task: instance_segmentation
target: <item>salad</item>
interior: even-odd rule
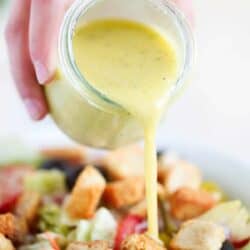
[[[21,148],[16,149],[18,157],[2,155],[0,162],[0,250],[128,250],[161,250],[165,249],[176,250],[250,250],[250,217],[249,210],[238,200],[231,200],[216,183],[204,180],[198,167],[174,154],[169,152],[158,152],[158,204],[160,241],[147,236],[147,229],[143,154],[143,150],[138,144],[106,153],[97,159],[90,158],[86,149],[81,147],[63,148],[50,148],[29,154],[25,158],[21,153]]]

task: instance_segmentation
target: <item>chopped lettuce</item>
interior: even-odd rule
[[[65,236],[71,231],[71,227],[65,224],[63,224],[61,220],[62,216],[62,209],[56,205],[54,204],[49,204],[42,207],[39,213],[39,217],[38,226],[41,231],[49,231],[60,234]]]
[[[108,209],[104,208],[100,208],[95,215],[95,216],[92,221],[91,239],[92,241],[97,240],[109,240],[114,238],[117,226],[117,223],[113,216]]]
[[[36,191],[37,192],[43,195],[46,194],[51,194],[56,193],[65,192],[66,188],[65,181],[65,177],[63,173],[57,170],[38,170],[27,176],[24,179],[24,185],[26,190]]]
[[[72,220],[68,217],[63,209],[54,204],[48,204],[44,205],[40,211],[39,216],[38,226],[41,231],[50,231],[65,237],[70,241],[80,241],[85,242],[97,240],[111,240],[114,238],[117,226],[117,223],[115,219],[108,209],[104,208],[100,208],[96,213],[92,220]]]
[[[86,241],[90,241],[91,237],[91,226],[92,226],[90,221],[84,220],[80,220],[80,221],[77,227],[76,234],[75,236],[77,241],[81,241],[85,242]]]
[[[167,233],[160,233],[159,237],[162,242],[166,248],[167,246],[168,248],[171,238]]]
[[[100,208],[97,212],[95,216],[92,220],[81,220],[78,224],[76,231],[76,240],[79,241],[85,241],[104,240],[111,240],[114,238],[117,226],[117,222],[115,220],[113,216],[108,209],[104,208]]]

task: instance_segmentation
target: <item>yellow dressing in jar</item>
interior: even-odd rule
[[[166,108],[172,87],[176,83],[178,71],[178,62],[176,52],[171,43],[157,31],[149,26],[137,22],[118,19],[108,19],[89,22],[76,30],[73,39],[73,50],[76,64],[83,76],[93,88],[128,111],[139,123],[144,133],[145,151],[145,171],[146,191],[148,215],[148,230],[150,235],[158,239],[157,191],[157,166],[155,142],[155,136],[158,124],[161,118],[163,112]]]

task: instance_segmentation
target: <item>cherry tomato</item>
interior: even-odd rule
[[[234,247],[238,249],[239,248],[241,248],[245,246],[250,242],[250,238],[247,239],[239,241],[234,241],[232,242],[234,246]]]
[[[1,170],[0,171],[0,213],[5,213],[11,211],[14,207],[16,203],[22,192],[23,186],[23,178],[24,176],[32,171],[32,168],[27,166],[15,166],[11,167],[7,167]]]

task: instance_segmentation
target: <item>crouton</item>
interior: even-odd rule
[[[141,216],[142,217],[146,217],[147,215],[147,207],[146,200],[144,199],[134,205],[129,207],[127,211],[128,211],[127,213]],[[162,199],[165,197],[165,191],[161,184],[158,183],[158,197]]]
[[[112,180],[121,180],[125,179],[129,177],[140,177],[144,176],[144,161],[143,148],[138,145],[131,145],[133,146],[129,146],[118,149],[107,154],[103,161],[103,166],[107,173],[109,178]]]
[[[202,178],[201,174],[198,168],[195,166],[186,162],[180,160],[176,161],[173,162],[167,165],[163,165],[159,166],[158,176],[159,180],[160,183],[164,186],[166,193],[167,197],[182,187],[189,187],[194,189],[198,189],[199,188],[201,184]]]
[[[24,219],[18,218],[14,215],[10,213],[6,213],[8,214],[4,214],[0,215],[0,234],[2,234],[10,239],[14,242],[23,242],[21,241],[25,238],[24,237],[28,232],[28,230],[26,222]]]
[[[98,170],[91,166],[87,166],[82,172],[78,178],[72,192],[66,205],[66,209],[71,217],[76,218],[91,218],[94,214],[105,188],[106,183],[105,180]]]
[[[35,192],[25,191],[19,199],[15,210],[15,213],[17,216],[26,220],[28,226],[31,227],[34,223],[37,217],[38,211],[40,206],[41,200],[40,194],[39,194]]]
[[[147,215],[147,207],[146,200],[143,200],[133,206],[129,208],[129,214],[137,215],[141,217],[146,217]]]
[[[80,146],[78,147],[59,148],[49,148],[41,150],[41,155],[45,157],[45,158],[54,159],[58,159],[67,161],[73,164],[80,164],[85,162],[86,158],[86,150],[84,147],[80,147]]]
[[[108,241],[95,241],[91,242],[84,243],[80,242],[74,242],[70,244],[69,245],[67,249],[68,250],[112,250]]]
[[[121,207],[132,205],[140,201],[144,198],[145,190],[144,179],[142,178],[131,177],[124,180],[108,183],[105,189],[103,197],[105,203],[109,206],[115,208],[123,208]]]
[[[122,242],[121,246],[121,250],[165,250],[165,249],[161,244],[161,243],[154,240],[148,236],[144,234],[134,234],[129,236]]]
[[[171,196],[169,200],[170,204],[170,211],[172,215],[176,218],[180,220],[186,220],[194,218],[199,216],[211,208],[216,204],[216,201],[212,195],[204,191],[191,189],[192,188],[183,187],[178,190]]]
[[[173,250],[216,250],[220,249],[225,239],[226,239],[224,231],[222,227],[216,224],[210,222],[206,222],[199,220],[192,220],[182,224],[181,228],[177,234],[173,238],[170,243],[170,249]]]
[[[12,243],[9,239],[5,238],[4,235],[0,234],[0,250],[15,250],[15,249]]]

